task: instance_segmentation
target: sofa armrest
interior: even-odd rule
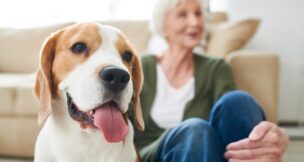
[[[279,60],[277,55],[272,53],[267,52],[247,51],[237,51],[228,56],[226,60],[230,65],[232,69],[236,84],[237,88],[248,92],[252,94],[260,105],[262,106],[265,112],[267,120],[276,123],[277,121],[277,113],[278,87],[279,65]]]

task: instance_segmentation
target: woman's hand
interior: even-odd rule
[[[285,130],[272,123],[265,121],[260,123],[253,129],[248,138],[229,144],[226,149],[225,157],[231,162],[281,162],[284,153],[287,147],[289,140],[288,136]]]

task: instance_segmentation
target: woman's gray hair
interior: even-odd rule
[[[168,11],[176,6],[181,0],[157,0],[154,6],[153,12],[152,14],[152,18],[150,22],[150,29],[152,32],[153,33],[165,38],[164,25],[165,20],[164,20]],[[195,0],[200,3],[201,7],[202,11],[203,9],[204,16],[206,16],[206,10],[203,5],[205,0]]]

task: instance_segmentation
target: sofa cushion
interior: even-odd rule
[[[18,29],[4,28],[0,28],[0,72],[9,72],[22,73],[33,72],[36,70],[38,63],[39,53],[41,46],[43,42],[49,34],[68,25],[70,25],[73,23],[65,23],[51,26],[35,28],[27,29]]]
[[[0,113],[0,142],[1,146],[0,149],[0,153],[1,155],[10,156],[33,157],[34,152],[34,148],[37,135],[38,135],[39,129],[37,122],[38,121],[34,118],[25,116],[17,117],[3,116]]]
[[[13,74],[3,73],[5,74],[0,73],[0,100],[1,106],[0,111],[0,115],[17,116],[21,116],[25,115],[30,116],[36,116],[36,115],[38,111],[38,103],[34,96],[33,95],[32,90],[33,92],[34,81],[35,77],[34,74]]]
[[[272,53],[265,51],[246,51],[242,50],[235,52],[231,53],[226,59],[230,66],[232,70],[235,81],[238,89],[246,91],[250,93],[254,96],[265,112],[267,120],[276,123],[277,119],[278,86],[279,74],[279,59],[277,54]]]
[[[209,16],[207,20],[207,24],[216,25],[224,23],[228,21],[228,17],[226,13],[224,12],[213,12],[215,13],[210,13],[212,14],[208,15]]]
[[[212,25],[208,27],[209,34],[210,32],[209,38],[207,41],[207,50],[206,48],[207,53],[216,56],[220,57],[224,57],[230,53],[231,52],[238,50],[244,46],[250,39],[255,33],[260,21],[257,19],[246,19],[244,20],[230,24],[222,24],[220,25],[216,24],[216,26]]]

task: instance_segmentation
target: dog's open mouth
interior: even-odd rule
[[[103,132],[105,139],[109,142],[118,142],[123,141],[128,132],[128,126],[123,114],[118,106],[114,101],[110,101],[99,106],[87,112],[85,112],[81,111],[73,101],[70,95],[68,94],[67,93],[67,98],[68,110],[71,117],[73,119],[81,123],[83,123],[99,129],[99,130]]]

